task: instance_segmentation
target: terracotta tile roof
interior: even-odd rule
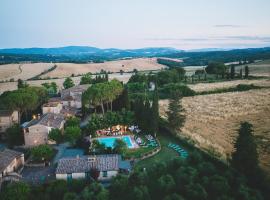
[[[61,128],[61,124],[64,120],[64,115],[60,114],[51,113],[47,113],[43,115],[39,118],[41,119],[36,119],[29,122],[24,128],[26,128],[34,125],[39,124],[50,127],[57,128]]]
[[[86,156],[74,158],[65,158],[61,159],[58,161],[58,165],[56,170],[56,174],[78,173],[81,173],[88,172],[92,169],[96,169],[100,171],[115,171],[119,170],[119,163],[121,159],[119,155],[115,154],[106,154],[106,155]]]
[[[75,99],[71,96],[66,96],[61,99],[64,101],[71,101]]]
[[[56,101],[54,102],[49,102],[42,105],[42,107],[56,107],[60,104],[62,103]]]
[[[53,97],[49,99],[48,102],[61,102],[61,97]]]
[[[4,149],[6,150],[0,152],[0,173],[4,171],[7,166],[16,158],[20,157],[24,154],[23,153],[16,151],[8,149]]]
[[[61,114],[66,115],[75,115],[79,112],[78,111],[77,109],[72,107],[67,107],[67,106],[63,108],[60,112]]]
[[[90,86],[90,84],[86,84],[84,85],[79,85],[66,89],[62,90],[62,92],[83,92],[87,90]]]

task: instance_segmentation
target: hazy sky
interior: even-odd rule
[[[27,47],[54,47],[72,45],[94,46],[102,48],[129,48],[154,47],[174,47],[180,49],[215,48],[237,48],[270,46],[270,0],[0,0],[0,48]]]

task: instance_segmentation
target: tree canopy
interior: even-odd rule
[[[67,77],[63,83],[64,88],[67,89],[72,87],[76,85],[74,84],[73,80],[69,77]]]
[[[73,145],[75,145],[76,141],[81,137],[81,131],[80,127],[76,126],[68,126],[70,127],[66,127],[65,130],[65,139]]]
[[[22,145],[24,143],[24,139],[23,134],[19,125],[17,124],[15,124],[13,125],[7,129],[5,134],[6,136],[9,147],[12,147],[18,145]]]
[[[48,161],[51,159],[54,154],[52,147],[46,144],[42,145],[40,145],[32,148],[31,151],[31,153],[33,160],[37,162]]]
[[[123,85],[117,80],[113,79],[115,80],[108,82],[94,84],[90,87],[88,89],[83,95],[83,104],[87,104],[92,106],[96,108],[97,106],[101,106],[102,112],[104,115],[105,111],[105,105],[107,106],[107,110],[111,110],[112,112],[112,102],[121,94],[123,89]],[[110,107],[109,109],[109,105],[110,103]]]
[[[18,110],[19,114],[19,121],[20,119],[22,114],[26,112],[35,110],[36,109],[46,101],[48,97],[46,89],[41,87],[28,87],[24,88],[21,88],[17,90],[4,92],[0,97],[0,109]]]
[[[181,101],[181,94],[179,93],[175,93],[169,103],[168,112],[167,110],[168,121],[171,128],[175,131],[183,125],[185,120],[185,116],[183,113],[184,109],[182,108]]]
[[[58,129],[53,129],[49,132],[49,136],[48,134],[49,139],[53,140],[54,141],[58,144],[63,140],[63,136],[60,130]]]
[[[206,70],[207,73],[212,74],[223,74],[224,76],[225,72],[226,74],[227,68],[224,64],[225,63],[219,62],[210,62],[207,66],[205,70]]]

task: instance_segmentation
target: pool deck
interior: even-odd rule
[[[128,148],[130,149],[134,149],[139,148],[139,146],[136,142],[134,138],[134,135],[126,134],[125,135],[111,136],[105,136],[92,138],[91,140],[96,140],[104,138],[118,138],[127,137],[127,135],[130,139],[132,144],[132,148]]]

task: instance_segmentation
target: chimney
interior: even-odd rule
[[[77,166],[79,163],[79,155],[76,156]]]
[[[96,156],[92,157],[88,157],[87,159],[88,163],[95,162],[96,158]]]

